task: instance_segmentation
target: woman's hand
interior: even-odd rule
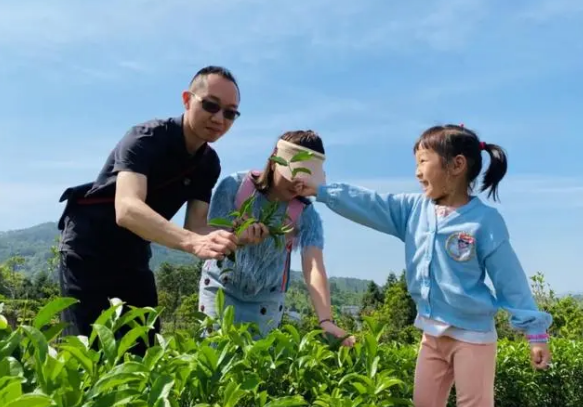
[[[323,321],[320,326],[323,330],[333,335],[338,338],[342,338],[347,336],[347,332],[340,328],[331,321]],[[352,347],[356,340],[354,336],[351,336],[343,340],[342,345],[348,347]]]
[[[239,245],[251,245],[260,243],[269,236],[269,231],[267,227],[261,223],[257,222],[250,225],[240,234],[239,239]],[[244,216],[234,222],[234,227],[236,228],[247,220],[248,216]]]

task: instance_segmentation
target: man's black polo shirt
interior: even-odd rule
[[[115,193],[117,175],[119,171],[130,171],[146,175],[148,179],[148,192],[146,202],[153,210],[169,221],[188,200],[210,201],[212,191],[220,174],[220,161],[217,154],[209,145],[205,144],[193,155],[188,154],[182,128],[182,117],[163,120],[153,120],[132,127],[109,155],[95,182],[85,186],[86,192],[81,185],[69,192],[65,192],[69,201],[62,220],[63,229],[60,246],[60,251],[71,251],[83,257],[90,257],[120,265],[142,267],[147,266],[151,255],[150,244],[130,231],[117,225],[113,200]]]

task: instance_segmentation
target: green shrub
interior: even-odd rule
[[[26,406],[92,407],[105,406],[308,406],[387,406],[410,405],[418,344],[380,343],[385,328],[374,318],[364,318],[365,328],[357,334],[358,342],[353,349],[340,347],[338,341],[313,330],[304,335],[289,323],[260,340],[254,340],[249,326],[233,324],[234,310],[228,306],[216,321],[194,312],[189,316],[198,320],[193,329],[157,336],[143,357],[132,353],[132,348],[140,338],[147,340],[147,334],[160,314],[160,309],[134,308],[122,314],[122,303],[115,300],[96,322],[91,337],[60,336],[63,326],[55,315],[76,301],[62,297],[45,305],[29,325],[20,325],[15,329],[0,323],[0,405],[9,407]],[[571,407],[583,405],[583,343],[563,339],[552,341],[553,364],[550,370],[539,372],[530,367],[528,343],[502,340],[499,345],[496,391],[496,407]],[[119,335],[120,327],[130,328],[124,335]],[[212,326],[212,333],[205,336],[205,331]],[[455,406],[453,393],[449,405]],[[219,294],[219,307],[224,298]]]
[[[8,326],[0,332],[0,405],[9,407],[24,406],[176,406],[382,406],[411,405],[410,401],[394,398],[395,393],[407,388],[394,374],[393,369],[381,368],[382,351],[372,333],[353,349],[340,348],[337,340],[328,340],[317,331],[302,337],[295,328],[289,325],[260,340],[254,340],[247,325],[237,326],[233,324],[234,311],[230,306],[217,321],[202,317],[196,330],[163,336],[159,335],[143,357],[131,353],[131,347],[151,329],[160,311],[149,308],[131,308],[130,312],[121,314],[121,302],[116,301],[97,319],[90,338],[70,336],[56,339],[64,325],[50,323],[54,316],[76,300],[58,298],[41,309],[31,325],[22,325],[13,331]],[[130,326],[130,330],[117,340],[116,333],[123,326]],[[212,334],[205,336],[203,332],[212,325],[216,326]]]
[[[555,339],[551,343],[553,361],[550,369],[542,371],[536,371],[530,366],[529,349],[527,342],[511,342],[507,340],[500,342],[498,359],[496,388],[497,406],[504,407],[568,407],[583,406],[583,342],[560,339]]]

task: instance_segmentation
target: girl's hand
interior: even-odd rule
[[[551,360],[551,354],[548,343],[530,343],[531,353],[531,360],[532,364],[535,369],[547,369]]]
[[[326,321],[321,324],[321,328],[325,331],[339,338],[345,337],[348,333],[330,321]],[[354,336],[350,336],[343,341],[341,345],[348,347],[352,347],[356,340]]]
[[[312,196],[316,196],[317,194],[318,185],[311,183],[309,179],[298,179],[294,181],[294,185],[296,192],[300,196],[307,197]]]

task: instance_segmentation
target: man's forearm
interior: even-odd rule
[[[191,241],[193,232],[186,230],[167,220],[153,210],[144,202],[138,199],[127,198],[116,206],[116,218],[118,225],[127,229],[146,240],[174,249],[180,250],[192,253]]]

